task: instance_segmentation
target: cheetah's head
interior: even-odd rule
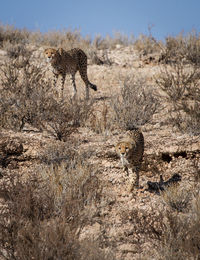
[[[132,150],[133,146],[130,142],[126,142],[122,141],[124,142],[120,142],[116,145],[115,149],[117,153],[120,157],[121,158],[126,158],[130,151]]]
[[[52,48],[49,48],[45,49],[44,53],[46,58],[48,62],[50,62],[55,58],[57,54],[57,50]]]

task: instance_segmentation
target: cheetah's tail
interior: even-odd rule
[[[91,83],[90,82],[89,87],[95,91],[97,91],[97,86]]]

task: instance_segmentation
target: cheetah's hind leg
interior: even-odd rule
[[[139,188],[139,173],[140,167],[134,167],[134,169],[132,169],[133,173],[135,172],[136,174],[136,179],[134,184],[132,185],[135,186],[137,188]]]
[[[87,84],[86,87],[86,100],[89,100],[89,88]]]

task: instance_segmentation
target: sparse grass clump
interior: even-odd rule
[[[181,188],[177,185],[173,185],[168,187],[167,187],[165,191],[162,192],[162,194],[163,202],[167,205],[173,210],[175,210],[179,212],[183,212],[188,209],[190,201],[191,201],[191,192],[190,192],[186,189]]]
[[[111,107],[113,111],[113,121],[121,128],[126,130],[133,127],[139,127],[147,123],[147,122],[151,122],[153,116],[158,110],[159,106],[159,102],[151,87],[146,86],[144,80],[127,77],[122,83],[121,89],[119,94],[113,97],[111,103]]]

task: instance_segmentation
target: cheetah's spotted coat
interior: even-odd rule
[[[75,75],[78,70],[79,72],[81,77],[85,84],[86,88],[86,99],[89,99],[89,87],[96,91],[97,89],[96,85],[92,84],[88,79],[87,74],[87,57],[86,55],[81,49],[77,48],[66,51],[61,48],[57,50],[52,48],[47,48],[44,52],[47,59],[50,62],[53,69],[54,79],[54,84],[56,85],[58,78],[59,75],[63,76],[62,77],[62,89],[61,87],[62,95],[63,98],[63,91],[66,74],[70,74],[74,91],[74,95],[75,97],[77,91],[75,81]]]
[[[126,136],[115,146],[116,151],[120,157],[122,164],[123,167],[127,174],[128,174],[128,168],[131,168],[133,172],[136,172],[136,179],[135,186],[139,188],[139,172],[141,165],[143,156],[144,148],[144,139],[143,135],[139,130],[135,129],[133,130],[128,130]]]

